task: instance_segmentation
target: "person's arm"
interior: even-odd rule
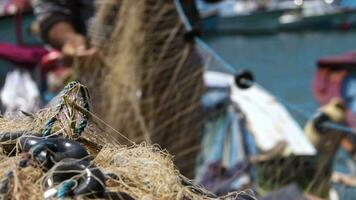
[[[35,0],[34,4],[35,12],[39,26],[40,32],[42,39],[53,47],[59,49],[70,61],[75,57],[83,59],[97,57],[97,52],[96,48],[88,48],[86,45],[86,40],[84,36],[76,31],[76,29],[73,24],[73,19],[76,17],[74,11],[76,8],[75,0]]]
[[[74,7],[73,0],[36,0],[34,3],[35,12],[39,26],[41,36],[43,40],[51,45],[56,48],[61,49],[68,43],[71,43],[73,47],[81,46],[85,45],[85,41],[84,36],[76,32],[72,22],[73,18],[73,9]]]
[[[63,50],[69,45],[73,48],[77,49],[78,48],[86,49],[85,48],[86,42],[84,36],[81,36],[83,35],[77,33],[71,24],[65,21],[55,23],[48,31],[47,34],[47,41],[53,46],[62,50]]]

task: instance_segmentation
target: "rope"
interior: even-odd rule
[[[86,87],[82,85],[77,81],[72,81],[66,85],[61,93],[60,101],[58,105],[55,110],[56,114],[46,122],[45,127],[42,132],[43,137],[51,135],[51,131],[55,123],[58,119],[57,116],[64,107],[67,94],[72,90],[77,87],[79,87],[79,96],[82,100],[82,102],[84,109],[89,111],[90,107],[88,101],[88,92]],[[80,136],[88,124],[88,117],[84,112],[77,127],[74,128],[74,133],[78,136]]]
[[[200,38],[199,37],[195,37],[194,41],[198,46],[206,51],[216,60],[221,63],[224,68],[230,73],[232,74],[236,74],[237,72],[237,71],[233,66],[228,63],[219,55],[205,42]]]
[[[232,74],[236,74],[237,73],[237,69],[236,69],[231,65],[227,62],[218,54],[205,42],[199,37],[195,35],[194,39],[195,43],[202,49],[209,53],[217,62],[221,63],[221,66],[226,70]],[[280,96],[276,95],[274,95],[275,98],[284,105],[291,110],[292,110],[298,113],[303,117],[308,120],[312,118],[313,114],[308,111],[303,109],[296,105],[289,102]],[[356,135],[356,130],[349,127],[338,124],[332,122],[329,122],[322,124],[322,126],[345,133],[349,134]],[[187,17],[184,12],[184,10],[179,0],[174,0],[177,10],[178,13],[181,19],[186,30],[187,31],[192,31],[193,29]],[[251,85],[255,83],[247,80],[243,80],[249,82],[245,82]]]
[[[66,94],[76,86],[80,83],[77,81],[72,81],[65,86],[60,95],[61,97],[60,101],[58,105],[55,110],[56,113],[55,116],[52,117],[46,122],[45,127],[42,132],[43,137],[51,135],[51,131],[55,122],[58,120],[56,116],[63,108],[64,106],[64,102],[63,98],[65,94]]]
[[[57,198],[62,199],[63,199],[68,196],[68,195],[72,190],[72,189],[76,184],[77,183],[73,180],[66,180],[68,181],[64,181],[59,187],[57,194]]]
[[[2,199],[1,197],[4,197],[1,195],[6,195],[8,191],[9,182],[11,177],[13,177],[13,173],[14,172],[11,171],[7,172],[1,182],[0,186],[0,199]]]
[[[75,130],[75,135],[76,133],[79,137],[81,134],[84,130],[88,123],[88,116],[84,114],[83,113],[83,117],[82,117],[78,126]],[[83,108],[89,111],[90,109],[87,97],[87,93],[86,89],[82,86],[80,86],[80,93],[82,100],[83,104]]]
[[[75,108],[81,112],[82,112],[87,115],[89,115],[93,118],[94,118],[98,121],[105,126],[109,128],[116,133],[125,139],[129,142],[135,145],[136,143],[114,128],[98,116],[95,113],[88,110],[79,105],[72,101],[69,101],[69,103],[75,107]],[[117,139],[113,137],[113,136],[109,134],[108,136],[109,136],[116,141],[117,141]]]
[[[219,55],[205,42],[199,37],[195,35],[194,40],[195,42],[198,46],[206,51],[214,58],[219,62],[221,63],[224,68],[228,71],[233,74],[236,74],[237,70],[232,66],[228,63]],[[189,32],[193,30],[192,26],[189,21],[187,17],[184,12],[184,10],[179,0],[174,0],[177,10],[178,13],[181,19],[186,30],[187,31]]]
[[[325,122],[321,125],[324,127],[335,130],[339,131],[346,134],[355,135],[356,137],[356,130],[352,128],[338,124],[330,122]]]
[[[189,21],[180,2],[178,1],[180,0],[174,0],[175,6],[179,16],[183,23],[184,27],[185,27],[186,31],[191,31],[193,30],[192,26]]]
[[[55,117],[53,117],[49,119],[45,125],[45,127],[42,132],[42,134],[44,137],[47,136],[51,135],[51,131],[53,126],[57,120],[57,118]]]

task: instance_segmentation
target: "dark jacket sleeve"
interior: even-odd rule
[[[33,4],[37,22],[38,22],[40,29],[40,34],[42,38],[44,41],[48,42],[48,33],[52,26],[57,23],[62,21],[66,21],[72,24],[73,4],[72,2],[75,0],[35,0]]]

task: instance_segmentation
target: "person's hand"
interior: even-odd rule
[[[95,63],[100,60],[99,51],[95,48],[87,48],[86,43],[85,37],[79,34],[73,34],[67,38],[67,40],[64,44],[62,48],[62,52],[64,56],[68,61],[72,63],[75,62],[74,64],[79,64],[79,66],[84,67],[88,66],[91,64]]]
[[[74,28],[70,22],[65,21],[61,21],[54,24],[47,34],[47,39],[49,43],[55,48],[61,51],[63,55],[65,64],[69,66],[73,66],[81,71],[93,71],[100,64],[102,60],[98,50],[95,48],[88,48],[86,38],[82,35],[76,32]]]
[[[86,46],[86,42],[85,37],[79,34],[68,34],[70,35],[66,36],[66,41],[62,47],[62,53],[67,57],[73,57],[91,55],[89,54],[94,53],[93,50],[87,48]]]

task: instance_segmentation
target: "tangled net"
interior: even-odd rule
[[[233,193],[219,198],[199,187],[181,175],[172,162],[172,157],[166,151],[162,151],[159,147],[146,144],[137,144],[133,143],[129,146],[120,145],[117,139],[113,139],[110,135],[105,133],[100,126],[104,124],[90,109],[87,97],[89,96],[86,88],[77,82],[69,84],[50,106],[35,114],[23,113],[4,117],[0,119],[0,142],[2,150],[0,168],[0,195],[5,199],[30,199],[61,198],[73,197],[83,199],[90,197],[97,197],[98,192],[95,187],[90,188],[89,192],[76,196],[72,194],[83,184],[82,178],[89,176],[87,170],[91,172],[91,178],[104,188],[102,198],[111,199],[235,199],[254,199],[247,193]],[[50,145],[44,147],[39,154],[35,153],[40,144],[49,144],[49,141],[64,141],[71,144],[63,158],[56,159],[62,155]],[[70,149],[84,147],[88,155],[81,158],[71,159]],[[27,152],[24,146],[32,144],[26,142],[29,138],[38,138],[45,142],[34,145]],[[91,164],[86,165],[85,169],[63,168],[64,165],[75,166],[71,163],[81,163],[87,161]],[[40,159],[42,154],[47,152],[46,156],[44,161]],[[56,178],[61,178],[61,182],[56,182]],[[101,172],[106,178],[100,177]],[[53,165],[47,167],[51,161]]]
[[[200,106],[200,98],[203,91],[203,65],[200,57],[195,49],[195,45],[185,40],[185,30],[176,10],[173,0],[166,1],[146,0],[99,0],[98,9],[91,31],[91,43],[102,51],[104,56],[103,63],[96,63],[90,62],[78,65],[78,79],[92,91],[92,98],[95,105],[94,110],[100,117],[117,130],[124,133],[131,140],[137,142],[143,141],[153,144],[159,144],[161,148],[166,149],[173,155],[175,163],[183,174],[190,178],[194,176],[194,167],[199,147],[199,137],[204,119]],[[123,143],[128,142],[110,129],[106,129]]]

